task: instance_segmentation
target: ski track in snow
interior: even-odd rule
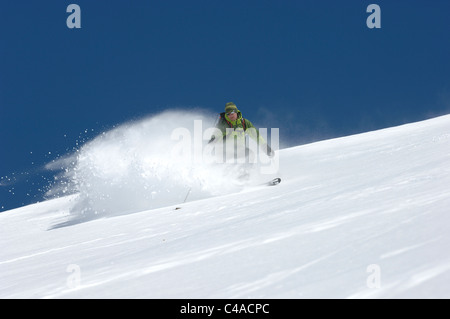
[[[80,185],[91,185],[83,192],[4,212],[0,216],[0,298],[450,298],[450,266],[450,240],[448,208],[450,204],[450,115],[422,122],[285,149],[279,151],[281,185],[269,187],[263,186],[240,187],[213,194],[209,191],[223,183],[212,184],[213,179],[207,180],[210,186],[206,191],[194,184],[192,198],[182,205],[179,195],[167,195],[154,207],[152,201],[133,203],[128,197],[131,191],[141,195],[140,187],[150,187],[148,174],[133,184],[129,178],[135,178],[145,171],[143,158],[151,158],[154,154],[146,151],[136,154],[130,163],[128,157],[120,159],[124,169],[119,181],[132,185],[121,194],[115,187],[104,187],[93,166],[82,166],[69,173],[84,177]],[[129,140],[128,153],[135,151],[150,136],[145,133],[152,126],[145,121],[134,125],[124,126],[89,145],[81,151],[85,159],[94,156],[103,173],[108,173],[108,165],[114,161],[114,142],[124,147]],[[99,210],[105,199],[94,189],[107,191],[112,204],[120,208],[112,213],[73,219],[75,208],[80,208],[80,198],[99,195],[91,203]],[[74,274],[68,270],[71,264],[79,267],[79,279],[74,288],[68,282]],[[375,275],[379,288],[370,288],[369,282]],[[109,164],[101,164],[108,159],[102,153],[106,147],[109,151]],[[179,190],[172,180],[166,187]],[[380,273],[374,274],[370,269],[373,264]]]

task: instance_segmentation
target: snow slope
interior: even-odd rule
[[[450,115],[422,122],[281,150],[279,154],[282,183],[274,187],[259,186],[246,188],[223,194],[149,210],[72,223],[69,214],[80,195],[75,194],[5,212],[0,215],[0,298],[420,298],[450,298],[450,282]]]

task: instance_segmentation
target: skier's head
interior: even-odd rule
[[[237,119],[239,110],[237,109],[236,105],[232,102],[227,102],[225,108],[225,112],[229,119],[233,121],[234,121]]]

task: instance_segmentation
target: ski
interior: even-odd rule
[[[268,182],[269,187],[270,186],[274,186],[277,185],[281,182],[281,178],[274,178],[274,179]]]

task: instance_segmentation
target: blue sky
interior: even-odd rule
[[[323,1],[247,1],[148,1],[59,0],[25,1],[1,1],[0,8],[0,153],[0,211],[39,200],[42,186],[48,177],[42,168],[45,163],[72,150],[82,141],[118,124],[172,108],[188,109],[200,107],[211,112],[221,112],[227,101],[234,101],[249,120],[264,127],[279,127],[282,141],[286,145],[296,145],[327,138],[347,135],[420,120],[450,112],[450,19],[450,2],[446,0],[426,0],[366,1],[357,0]],[[66,7],[73,2],[81,7],[81,29],[68,29]],[[368,29],[366,7],[373,2],[381,7],[381,29]]]

